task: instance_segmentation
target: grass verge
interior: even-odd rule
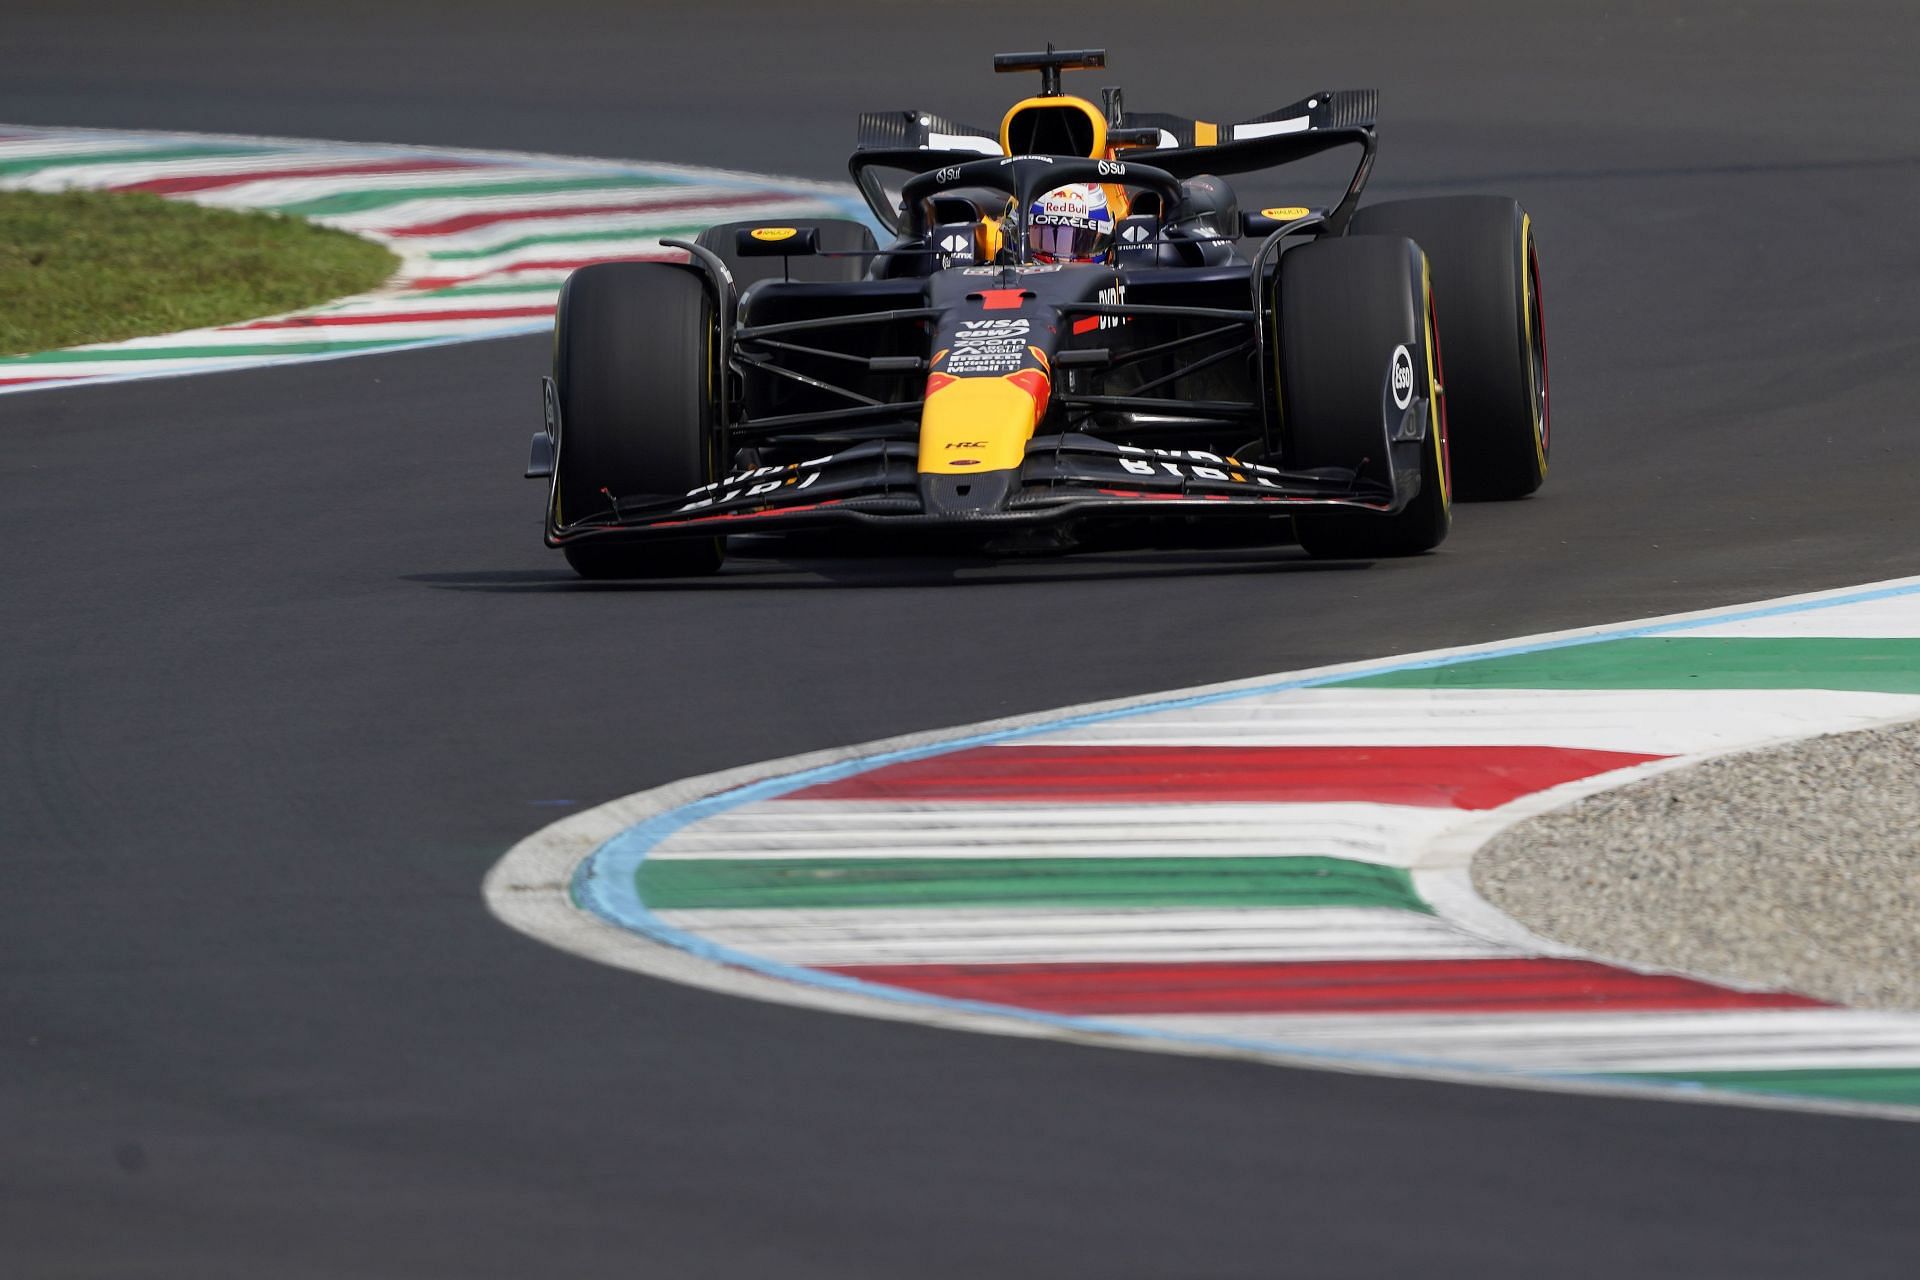
[[[398,261],[386,249],[356,237],[279,215],[211,209],[148,195],[78,191],[49,194],[0,190],[0,354],[18,354],[240,321],[308,306],[376,287],[395,270]]]

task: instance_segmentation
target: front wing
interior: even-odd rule
[[[1045,525],[1089,517],[1212,516],[1267,510],[1279,514],[1305,506],[1361,508],[1390,514],[1404,507],[1419,482],[1390,466],[1327,467],[1293,472],[1200,451],[1146,449],[1073,433],[1032,439],[1018,472],[931,476],[919,474],[914,443],[871,441],[800,463],[750,470],[682,495],[610,496],[608,511],[547,532],[552,546],[595,536],[682,536],[732,532],[765,532],[846,524],[950,529]],[[1004,499],[990,506],[954,500],[956,487],[977,485],[1005,490]]]

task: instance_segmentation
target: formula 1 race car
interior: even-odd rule
[[[1532,223],[1515,200],[1483,195],[1358,205],[1376,150],[1375,91],[1328,91],[1235,125],[1124,110],[1118,88],[1095,103],[1061,92],[1061,72],[1105,66],[1102,50],[1045,51],[997,56],[997,71],[1039,71],[1042,91],[1009,109],[995,135],[923,111],[866,114],[849,168],[888,244],[856,221],[727,224],[671,245],[689,262],[603,262],[573,272],[558,299],[553,369],[527,475],[550,480],[545,538],[586,578],[702,574],[720,567],[728,534],[839,525],[949,531],[986,550],[1066,547],[1103,524],[1237,518],[1277,541],[1287,528],[1314,557],[1366,558],[1424,553],[1448,535],[1452,498],[1519,498],[1541,485],[1548,467],[1547,369]],[[1266,169],[1349,145],[1360,160],[1336,204],[1243,211],[1221,175]]]

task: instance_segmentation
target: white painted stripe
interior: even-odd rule
[[[91,154],[107,152],[116,153],[147,149],[155,150],[199,143],[208,140],[191,135],[92,136],[87,134],[67,135],[54,133],[32,136],[24,139],[0,142],[0,163]]]
[[[928,147],[935,149],[973,152],[983,156],[997,156],[1005,154],[997,139],[974,135],[961,135],[930,132],[928,136]]]
[[[1675,633],[1681,637],[1780,638],[1815,638],[1819,637],[1872,639],[1920,637],[1920,595],[1898,595],[1837,607],[1728,622],[1713,623]]]
[[[1330,856],[1400,867],[1441,830],[1464,819],[1456,810],[1370,804],[1240,804],[1047,806],[936,804],[908,805],[851,801],[772,801],[723,812],[673,833],[649,855],[654,858],[773,858],[1222,857]]]
[[[406,279],[453,277],[475,279],[500,273],[520,264],[547,261],[588,262],[598,260],[617,260],[639,256],[658,257],[669,255],[684,260],[684,251],[663,249],[656,240],[636,238],[571,242],[538,241],[485,257],[444,260],[429,260],[417,257],[407,265]],[[430,241],[392,243],[387,247],[418,252],[430,247]]]
[[[277,151],[256,155],[202,157],[189,160],[126,161],[89,165],[64,166],[5,179],[8,188],[45,192],[78,188],[108,188],[169,178],[215,175],[253,170],[324,164],[347,164],[378,159],[345,151]],[[187,193],[185,198],[191,201],[197,193]]]
[[[1538,746],[1672,755],[1722,751],[1772,739],[1864,727],[1897,716],[1920,716],[1920,696],[1827,690],[1768,690],[1400,689],[1310,688],[1093,724],[1005,741],[1000,746],[1056,745],[1282,747],[1303,746]]]
[[[373,210],[320,217],[322,224],[345,230],[380,232],[477,214],[510,214],[552,211],[554,218],[577,217],[568,211],[613,205],[630,206],[640,214],[656,207],[693,201],[718,202],[747,195],[807,202],[807,197],[777,191],[745,192],[730,185],[669,183],[626,188],[566,189],[556,191],[480,196],[425,197]],[[510,172],[498,176],[503,180],[520,180]],[[536,223],[536,219],[521,219],[517,225]],[[469,181],[479,181],[478,175],[468,172]],[[678,210],[668,210],[666,216],[678,216]],[[616,215],[600,214],[610,219]]]
[[[549,216],[495,223],[466,230],[428,236],[394,236],[377,227],[362,227],[361,233],[392,246],[426,253],[479,251],[532,237],[564,236],[577,237],[587,233],[627,233],[678,229],[683,237],[692,238],[691,228],[702,228],[720,222],[754,218],[764,220],[784,217],[816,208],[812,201],[767,199],[747,207],[710,203],[672,209],[647,208],[615,213],[575,213],[559,207]],[[335,225],[332,219],[322,219],[322,225]],[[623,239],[618,243],[633,244],[635,240]]]
[[[301,326],[271,329],[249,329],[239,328],[215,330],[209,336],[210,341],[246,344],[295,344],[320,341],[347,344],[374,341],[417,341],[425,329],[439,337],[468,336],[521,329],[539,322],[539,317],[504,316],[464,319],[439,319],[426,322],[401,320],[390,323],[358,324],[347,326]]]
[[[1232,127],[1232,138],[1237,141],[1308,131],[1311,120],[1307,115],[1283,120],[1249,124],[1239,124]]]
[[[1512,955],[1507,949],[1471,936],[1431,916],[1385,908],[1278,908],[1075,911],[1037,909],[799,908],[670,910],[657,913],[663,921],[714,942],[787,963],[806,965],[1255,961],[1462,958]]]
[[[1789,1009],[1685,1013],[1630,1013],[1596,1012],[1481,1015],[1371,1014],[1174,1014],[1141,1016],[1127,1021],[1172,1034],[1213,1036],[1291,1046],[1403,1055],[1449,1062],[1557,1072],[1624,1072],[1812,1069],[1825,1067],[1920,1066],[1920,1016],[1841,1009]]]
[[[189,199],[204,205],[249,208],[287,204],[327,197],[372,192],[580,178],[630,176],[620,169],[602,171],[571,166],[543,166],[523,168],[502,161],[451,168],[412,170],[396,173],[268,179],[192,194]],[[424,157],[402,153],[388,158],[403,159]],[[373,211],[339,217],[364,217]]]
[[[437,297],[418,291],[365,295],[300,313],[304,315],[334,317],[462,311],[503,311],[552,306],[559,292],[557,287],[538,291],[505,291],[464,294],[454,297]]]

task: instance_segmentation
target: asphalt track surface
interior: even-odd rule
[[[23,1276],[1615,1276],[1911,1275],[1920,1244],[1911,1186],[1920,1126],[1390,1081],[976,1037],[729,1000],[580,962],[502,929],[480,905],[480,876],[512,841],[575,805],[756,759],[1082,700],[1914,573],[1920,174],[1920,14],[1909,6],[1619,5],[1582,17],[1531,4],[1329,7],[1278,29],[1266,4],[1068,6],[466,4],[285,6],[12,1],[0,45],[0,119],[546,149],[834,176],[858,108],[927,104],[990,122],[1014,84],[986,74],[989,52],[1053,40],[1106,44],[1132,105],[1247,115],[1320,87],[1373,84],[1386,91],[1377,194],[1496,189],[1521,196],[1540,227],[1555,402],[1555,475],[1536,500],[1464,510],[1443,553],[1412,563],[1320,568],[1289,548],[1012,563],[740,560],[714,583],[610,590],[577,584],[538,542],[538,493],[518,478],[545,344],[521,339],[297,368],[6,397],[0,416],[0,1273]]]

